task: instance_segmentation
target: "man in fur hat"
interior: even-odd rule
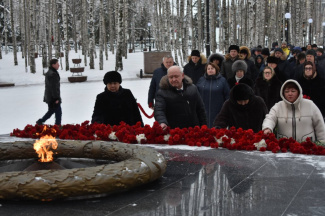
[[[230,97],[224,104],[221,110],[215,120],[213,126],[217,128],[225,128],[233,126],[237,128],[241,128],[245,130],[252,129],[256,133],[262,129],[262,124],[266,114],[269,113],[263,99],[260,97],[255,95],[252,88],[245,84],[241,83],[233,87],[230,92]]]
[[[239,46],[235,45],[230,45],[230,47],[228,49],[228,54],[225,55],[225,61],[223,61],[220,72],[220,74],[224,76],[227,80],[233,77],[234,75],[234,73],[232,71],[232,64],[237,60],[241,59],[239,55]]]
[[[194,85],[195,84],[196,84],[200,77],[204,75],[205,70],[205,66],[207,61],[206,57],[197,50],[192,50],[191,54],[188,58],[189,63],[184,66],[184,74],[188,76],[192,79]]]
[[[185,128],[206,125],[207,123],[207,119],[204,105],[200,95],[197,88],[189,77],[185,75],[181,67],[179,66],[172,66],[167,70],[167,75],[162,78],[160,82],[160,88],[158,91],[156,98],[156,103],[154,111],[154,115],[155,119],[160,125],[162,129],[166,129],[167,127],[174,128],[178,127],[181,128]]]

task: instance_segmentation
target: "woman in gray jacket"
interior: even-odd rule
[[[291,137],[300,142],[306,140],[309,136],[313,141],[318,140],[325,140],[325,129],[323,117],[320,111],[316,105],[310,100],[302,98],[303,93],[301,87],[297,81],[293,80],[287,80],[282,86],[280,92],[281,97],[283,100],[275,104],[267,115],[263,122],[262,128],[265,134],[273,132],[274,128],[277,127],[277,138],[289,138]]]

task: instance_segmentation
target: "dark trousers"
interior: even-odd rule
[[[48,104],[48,110],[47,112],[40,120],[42,123],[49,119],[54,113],[55,115],[55,124],[57,125],[61,125],[62,111],[61,106],[60,104],[56,104],[53,106],[52,104]]]

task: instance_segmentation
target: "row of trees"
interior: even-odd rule
[[[35,52],[42,54],[43,67],[47,67],[49,61],[52,57],[52,52],[57,58],[64,49],[65,63],[65,70],[69,70],[69,49],[72,44],[76,53],[81,48],[85,65],[89,64],[90,69],[95,69],[94,58],[97,58],[96,46],[99,50],[99,69],[103,69],[104,54],[108,61],[108,50],[115,54],[116,70],[123,70],[122,58],[127,58],[127,49],[134,49],[137,44],[149,38],[149,28],[151,28],[151,35],[158,50],[173,51],[178,64],[182,65],[186,63],[186,59],[190,49],[197,49],[202,51],[206,48],[213,53],[217,50],[226,51],[230,44],[247,45],[252,48],[258,45],[271,47],[271,42],[286,40],[295,45],[302,46],[306,45],[308,38],[312,43],[323,44],[323,29],[322,25],[324,8],[321,0],[275,0],[271,1],[245,0],[141,0],[137,1],[127,0],[0,0],[0,41],[5,43],[4,49],[6,53],[8,42],[12,43],[15,65],[17,65],[17,44],[21,46],[22,52],[22,58],[25,58],[25,67],[30,66],[30,71],[35,74]],[[285,13],[290,13],[291,19],[285,19]],[[308,24],[308,19],[313,19],[312,23]],[[0,58],[2,58],[2,50],[0,50]],[[147,24],[151,22],[151,27]]]

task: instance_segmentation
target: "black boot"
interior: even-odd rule
[[[40,119],[36,121],[36,124],[41,125],[43,125],[43,123],[41,119]]]

